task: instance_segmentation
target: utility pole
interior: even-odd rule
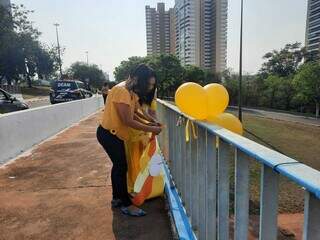
[[[24,63],[25,61],[25,68],[27,80],[28,87],[31,88],[32,86],[30,75],[28,64],[28,60],[25,56]]]
[[[61,25],[57,23],[55,23],[54,26],[56,27],[56,31],[57,45],[58,51],[59,63],[60,79],[62,79],[62,65],[61,56],[61,52],[59,40],[58,27]]]
[[[238,100],[238,117],[241,122],[242,122],[242,60],[243,36],[243,0],[241,0],[241,18],[240,35],[240,53],[239,70],[239,78],[238,95],[239,93]]]

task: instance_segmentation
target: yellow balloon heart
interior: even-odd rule
[[[207,95],[208,101],[208,117],[212,118],[224,112],[227,107],[229,103],[229,95],[226,89],[223,85],[214,83],[205,86],[204,89]]]
[[[243,128],[242,124],[238,118],[233,115],[229,113],[222,113],[215,117],[211,117],[207,118],[207,122],[212,123],[219,126],[229,130],[240,135],[243,135]]]
[[[208,117],[207,110],[207,97],[206,93],[204,89],[201,85],[191,82],[189,82],[181,85],[177,90],[175,94],[175,102],[179,109],[184,113],[198,120],[204,120]]]

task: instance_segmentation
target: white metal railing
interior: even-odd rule
[[[167,102],[158,100],[158,117],[166,126],[165,130],[160,134],[159,139],[162,150],[169,164],[172,180],[178,191],[196,237],[201,240],[209,240],[214,239],[225,240],[229,239],[229,191],[230,181],[229,174],[232,160],[235,164],[235,226],[233,238],[237,240],[248,239],[249,217],[249,160],[252,159],[261,164],[260,217],[260,229],[259,240],[272,240],[277,239],[277,222],[279,187],[279,175],[286,177],[305,189],[304,230],[303,240],[320,240],[320,172],[284,155],[263,146],[227,130],[198,121],[193,121],[197,134],[197,140],[190,136],[190,141],[186,142],[185,129],[188,117],[179,111],[177,107]]]

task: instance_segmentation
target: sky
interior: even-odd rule
[[[41,40],[49,45],[56,44],[55,30],[53,23],[57,22],[61,24],[59,28],[60,44],[66,49],[63,58],[63,67],[67,69],[74,61],[86,61],[86,51],[89,51],[89,62],[96,64],[112,76],[115,67],[119,65],[121,61],[131,56],[146,56],[145,5],[155,6],[159,0],[40,0],[11,0],[16,4],[24,4],[28,9],[36,11],[30,16],[35,25],[42,33]],[[252,73],[257,72],[263,61],[262,56],[273,49],[279,49],[287,43],[299,41],[304,45],[307,7],[307,0],[244,0],[244,5],[243,68],[245,72]],[[240,1],[241,0],[229,0],[228,13],[228,45],[227,66],[237,71],[239,62]],[[161,0],[165,2],[167,8],[174,6],[174,0]]]

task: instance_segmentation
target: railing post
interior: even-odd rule
[[[169,120],[168,118],[169,125],[168,123],[169,147],[169,161],[170,171],[173,178],[175,181],[175,171],[174,160],[175,162],[174,155],[174,143],[173,145],[174,139],[174,126],[173,128],[174,123],[173,118],[173,114],[174,114],[172,110],[169,110],[168,115]]]
[[[235,151],[236,156],[235,161],[235,232],[234,239],[239,240],[248,239],[248,233],[249,211],[249,158],[242,152],[238,148]]]
[[[157,116],[159,121],[165,125],[168,125],[165,123],[164,112],[165,110],[163,105],[159,104],[158,103],[157,112]],[[158,137],[160,147],[163,151],[164,147],[164,142],[165,130],[164,128]]]
[[[304,225],[303,240],[319,240],[320,238],[320,200],[317,198],[311,193],[307,191],[305,192],[304,221]]]
[[[167,127],[164,130],[164,141],[165,151],[165,155],[166,159],[170,161],[169,155],[169,151],[171,140],[169,136],[170,114],[171,109],[165,108],[163,112],[164,112],[165,115],[163,115],[164,119],[164,123],[165,123]]]
[[[181,186],[179,180],[180,180],[180,176],[179,175],[180,171],[179,166],[181,158],[180,154],[179,135],[179,130],[177,126],[176,126],[178,118],[178,116],[176,112],[174,112],[173,124],[174,132],[174,141],[173,146],[174,144],[174,148],[175,154],[174,152],[175,160],[175,180],[178,191],[179,194],[180,192],[180,188]]]
[[[262,165],[261,184],[260,210],[260,231],[259,240],[277,240],[277,220],[278,202],[279,182],[279,178],[278,174],[269,167]]]
[[[206,184],[207,172],[206,163],[207,159],[206,155],[207,151],[206,152],[207,144],[207,130],[199,126],[198,131],[198,173],[199,191],[198,206],[199,214],[198,212],[199,218],[199,239],[205,239],[206,237],[206,227],[207,215],[208,213],[206,207],[206,201],[207,197],[206,194],[207,188]]]
[[[186,167],[185,172],[186,186],[185,190],[186,196],[185,201],[185,205],[189,218],[191,215],[192,197],[191,197],[193,193],[191,191],[192,178],[191,180],[192,173],[191,175],[192,169],[192,146],[191,141],[190,141],[186,143]],[[185,124],[184,122],[184,128],[185,126],[186,122]],[[186,129],[189,131],[190,131],[190,129]]]
[[[198,236],[199,224],[199,210],[198,212],[199,204],[199,186],[198,165],[198,139],[194,139],[191,135],[190,139],[191,141],[191,188],[190,190],[192,194],[191,195],[191,220],[192,226],[196,235],[197,236]],[[199,126],[195,125],[196,130],[198,133],[198,127]]]
[[[206,147],[207,154],[206,167],[207,171],[206,186],[207,191],[206,210],[207,214],[206,223],[206,240],[216,240],[216,230],[217,220],[216,216],[217,211],[216,209],[217,201],[216,197],[217,195],[216,190],[217,192],[217,157],[216,140],[216,136],[208,133],[207,136],[207,149]]]
[[[177,147],[176,151],[177,151],[176,155],[177,159],[177,179],[178,191],[181,197],[183,191],[182,174],[183,162],[184,160],[182,156],[182,146],[183,142],[180,124],[180,118],[178,114],[176,116],[176,121],[175,125],[176,131],[176,141]]]
[[[176,112],[172,111],[172,120],[171,125],[172,123],[173,139],[172,137],[173,142],[171,143],[173,150],[173,176],[176,188],[179,193],[179,184],[178,179],[179,181],[178,174],[178,160],[179,162],[178,156],[178,152],[177,145],[178,147],[177,140],[177,135],[176,118]]]
[[[230,182],[229,181],[229,173],[231,154],[231,146],[223,141],[219,139],[218,160],[218,240],[228,240],[229,238],[229,186]]]
[[[179,130],[180,134],[181,154],[181,177],[180,175],[181,181],[181,194],[183,203],[185,206],[186,198],[186,191],[188,191],[188,189],[186,187],[187,183],[186,178],[187,158],[186,160],[186,146],[187,144],[185,140],[185,128],[183,124],[184,124],[182,118],[180,123]]]

